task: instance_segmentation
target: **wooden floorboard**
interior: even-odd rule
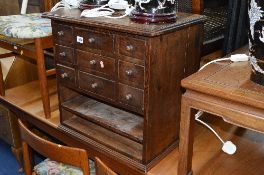
[[[17,87],[6,90],[6,94],[3,98],[7,101],[37,118],[38,118],[44,122],[45,122],[54,127],[57,127],[59,124],[59,117],[58,102],[57,87],[55,78],[53,78],[48,80],[50,98],[51,112],[51,117],[50,119],[46,119],[44,113],[41,98],[39,86],[39,82],[38,81],[34,81]]]
[[[221,118],[218,118],[208,115],[202,118],[209,122],[219,133],[225,140],[231,139],[230,140],[237,145],[237,153],[233,155],[227,155],[221,151],[221,142],[207,129],[196,123],[195,134],[193,164],[194,175],[260,175],[264,174],[264,135],[256,132],[240,128],[224,122]],[[7,90],[4,99],[31,114],[35,117],[56,128],[59,124],[59,118],[58,101],[56,91],[56,84],[55,80],[49,80],[52,115],[50,119],[45,119],[42,106],[39,90],[39,85],[37,81],[33,82],[14,88]],[[147,174],[151,175],[177,175],[178,149],[176,149],[166,157]]]

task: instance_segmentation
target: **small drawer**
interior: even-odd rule
[[[68,46],[72,46],[73,42],[73,31],[72,27],[64,25],[56,24],[55,23],[52,27],[53,35],[55,44],[65,45]]]
[[[57,62],[63,64],[69,65],[72,66],[74,62],[73,59],[73,49],[68,47],[63,46],[55,45],[55,57]]]
[[[72,68],[60,65],[57,65],[56,69],[57,73],[57,78],[59,82],[65,85],[73,86],[77,86],[76,85],[75,70]]]
[[[106,98],[113,100],[115,95],[115,83],[112,81],[107,80],[90,74],[85,73],[81,71],[79,73],[79,85],[80,89],[86,90],[93,93]]]
[[[76,50],[77,63],[78,67],[80,70],[95,74],[97,74],[104,77],[113,79],[115,76],[115,60],[111,58],[107,57],[103,57],[99,55],[88,52],[80,51],[81,50]]]
[[[92,49],[101,50],[106,52],[110,52],[110,53],[114,52],[114,42],[113,35],[109,34],[100,33],[92,32],[93,31],[77,28],[76,27],[75,34],[75,45],[77,49],[83,50]]]
[[[127,62],[121,61],[120,60],[118,65],[119,67],[118,77],[120,82],[122,82],[126,84],[132,85],[137,87],[142,88],[144,87],[144,67],[142,66]]]
[[[135,58],[139,59],[144,60],[146,56],[146,44],[145,40],[143,40],[127,37],[119,37],[118,40],[118,50],[119,54]]]
[[[132,107],[132,111],[135,107],[137,113],[138,112],[143,112],[144,108],[144,102],[143,104],[144,98],[144,91],[140,89],[134,88],[133,87],[122,84],[119,84],[119,91],[118,98],[120,103],[127,105]]]

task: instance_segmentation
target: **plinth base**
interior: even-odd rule
[[[130,17],[131,20],[136,22],[139,23],[166,23],[175,22],[176,20],[176,15],[175,13],[155,14],[142,13],[133,11],[131,16]]]

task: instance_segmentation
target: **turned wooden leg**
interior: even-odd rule
[[[23,164],[25,175],[32,175],[32,154],[31,149],[26,142],[22,142],[23,152]]]
[[[36,38],[38,39],[35,39],[36,50],[37,64],[38,73],[40,86],[40,90],[42,99],[43,107],[46,118],[50,118],[51,112],[50,107],[50,103],[48,87],[47,80],[45,64],[44,52],[42,48],[42,41],[40,38]]]
[[[189,105],[189,99],[183,95],[182,99],[181,108],[181,114],[180,133],[179,153],[178,173],[178,175],[187,175],[192,174],[192,163],[193,145],[193,141],[194,121],[194,112],[195,112]]]
[[[22,147],[16,148],[12,146],[11,148],[12,152],[16,158],[18,162],[20,167],[18,171],[21,172],[23,172],[23,152]]]
[[[5,84],[2,70],[2,65],[0,61],[0,94],[1,96],[5,96]]]

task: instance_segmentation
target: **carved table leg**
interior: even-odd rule
[[[187,175],[192,174],[192,169],[191,171],[192,165],[193,143],[194,120],[194,114],[195,110],[191,109],[191,106],[189,105],[189,101],[188,97],[185,96],[186,94],[182,96],[181,113],[180,133],[179,153],[178,173],[178,175]]]

